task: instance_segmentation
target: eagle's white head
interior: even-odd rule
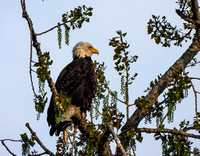
[[[79,57],[85,58],[87,55],[87,57],[91,57],[93,53],[99,54],[99,51],[93,47],[90,43],[86,42],[80,42],[78,43],[74,46],[74,47],[72,51],[73,55],[73,58],[77,57],[81,58]]]

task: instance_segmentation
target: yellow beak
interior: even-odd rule
[[[99,51],[97,49],[93,48],[91,49],[92,53],[99,54]]]

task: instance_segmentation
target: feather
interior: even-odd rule
[[[74,57],[73,61],[64,68],[59,75],[55,84],[58,93],[62,91],[62,92],[66,92],[68,96],[72,98],[71,104],[80,107],[81,112],[87,113],[85,112],[89,110],[90,110],[91,106],[92,100],[95,94],[97,85],[97,81],[91,57],[85,56],[86,57],[81,57],[75,56],[77,57]],[[56,115],[54,104],[55,106],[53,94],[52,95],[47,113],[47,120],[50,127],[51,125],[50,133],[51,137],[55,132],[57,129],[58,133],[66,127],[66,126],[62,124],[69,124],[68,122],[64,123],[58,123],[56,126],[55,117],[55,113]]]

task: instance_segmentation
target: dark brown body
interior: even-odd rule
[[[68,96],[72,97],[72,105],[76,105],[76,106],[80,107],[81,111],[85,113],[88,110],[90,110],[93,96],[94,97],[96,90],[97,82],[95,73],[93,65],[93,63],[90,57],[81,58],[75,57],[73,61],[64,68],[61,72],[55,84],[58,93],[61,91],[66,92]],[[47,114],[47,120],[50,127],[51,125],[50,134],[52,136],[57,129],[56,127],[55,116],[54,98],[52,95],[51,99]]]

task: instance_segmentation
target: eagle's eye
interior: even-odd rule
[[[90,46],[87,48],[91,49],[94,47]]]

